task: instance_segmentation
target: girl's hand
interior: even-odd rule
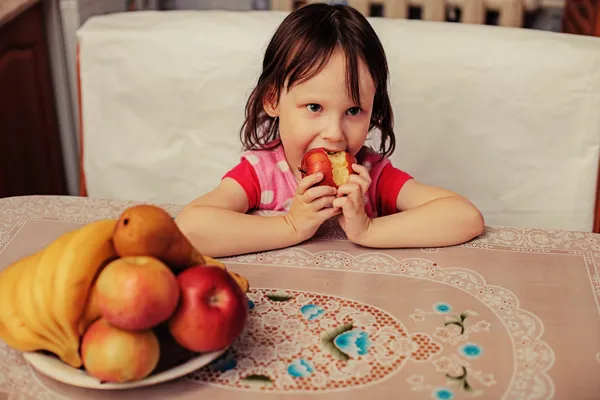
[[[316,173],[305,177],[298,184],[294,198],[289,211],[285,218],[286,221],[298,237],[301,242],[312,237],[320,226],[328,219],[341,213],[341,210],[334,210],[332,206],[337,191],[334,187],[328,186],[323,186],[311,187],[323,179],[323,173]]]
[[[364,200],[364,196],[367,192],[372,181],[368,172],[365,167],[357,164],[353,164],[352,168],[358,175],[353,174],[349,178],[347,183],[338,188],[336,198],[333,202],[333,207],[335,211],[342,209],[342,214],[338,218],[340,226],[345,232],[350,241],[357,242],[361,236],[365,235],[371,223],[371,219],[366,215]]]

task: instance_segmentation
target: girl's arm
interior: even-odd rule
[[[398,213],[373,219],[370,223],[366,231],[354,241],[358,244],[369,247],[390,248],[415,247],[434,247],[449,246],[464,243],[483,233],[484,229],[484,220],[482,215],[476,207],[464,197],[447,190],[423,184],[411,179],[404,184],[397,197],[397,204]]]
[[[180,229],[196,249],[210,257],[221,257],[239,254],[262,251],[289,246],[298,242],[296,235],[286,222],[284,216],[259,216],[247,214],[248,208],[248,200],[242,187],[233,179],[224,178],[216,189],[196,199],[186,206],[177,216],[175,220]]]
[[[300,182],[289,212],[280,216],[262,216],[247,214],[249,206],[248,199],[244,190],[236,181],[230,178],[224,178],[216,189],[194,200],[177,215],[175,222],[194,247],[202,253],[214,258],[278,249],[294,245],[311,237],[325,220],[335,215],[331,204],[335,198],[331,188],[324,186],[312,188],[313,185],[322,179],[322,175],[315,174],[303,178]]]

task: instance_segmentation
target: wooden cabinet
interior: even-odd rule
[[[48,45],[46,39],[42,4],[38,2],[4,24],[0,25],[0,197],[37,194],[66,194],[67,190],[50,68]]]
[[[563,15],[563,32],[567,33],[600,37],[600,0],[566,0]]]

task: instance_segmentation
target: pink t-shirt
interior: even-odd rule
[[[255,150],[247,151],[242,155],[241,162],[224,176],[236,180],[243,188],[248,196],[249,208],[253,210],[266,210],[286,212],[290,209],[298,182],[285,158],[282,145],[270,150]],[[398,193],[405,182],[412,178],[410,175],[393,167],[389,159],[380,160],[380,156],[365,147],[361,151],[357,157],[359,163],[369,171],[372,181],[364,200],[366,213],[370,218],[396,213],[396,201]]]

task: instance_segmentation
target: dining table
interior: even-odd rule
[[[19,352],[0,340],[0,400],[27,399],[321,399],[325,400],[406,399],[600,399],[600,234],[556,229],[486,226],[484,234],[466,243],[448,247],[387,249],[361,247],[349,241],[334,220],[326,222],[311,239],[287,248],[220,258],[227,268],[249,279],[247,323],[243,331],[226,351],[211,363],[176,379],[149,386],[124,390],[97,390],[59,382],[38,370]],[[72,196],[36,195],[0,198],[0,270],[46,246],[62,234],[100,219],[117,218],[127,208],[145,202]],[[174,216],[184,207],[176,204],[152,203]]]

